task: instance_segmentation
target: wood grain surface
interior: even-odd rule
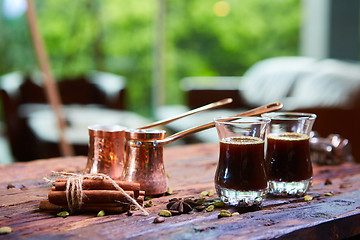
[[[150,212],[150,216],[143,216],[140,211],[135,210],[131,217],[124,214],[108,215],[101,217],[96,217],[94,213],[85,213],[64,218],[56,216],[56,212],[44,211],[39,211],[39,201],[47,198],[47,194],[51,187],[42,177],[54,178],[51,171],[61,171],[80,172],[84,169],[86,162],[86,156],[63,158],[47,159],[24,163],[18,163],[0,166],[0,227],[7,226],[12,227],[12,233],[0,235],[0,239],[182,239],[341,239],[350,237],[360,234],[360,168],[360,164],[346,163],[339,166],[314,166],[314,178],[313,185],[308,193],[314,199],[306,202],[303,198],[266,198],[262,205],[261,209],[241,210],[239,215],[226,218],[218,218],[220,210],[216,208],[213,212],[193,212],[167,218],[164,223],[154,224],[153,220],[158,216],[159,211],[165,209],[169,199],[176,197],[198,197],[203,190],[215,190],[213,181],[218,157],[218,146],[214,144],[196,144],[187,146],[166,147],[164,153],[165,167],[169,177],[169,185],[173,191],[172,195],[152,199],[154,206],[146,209]],[[227,208],[232,212],[239,209]]]

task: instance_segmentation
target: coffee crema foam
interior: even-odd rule
[[[284,132],[286,133],[272,134],[268,135],[268,139],[278,140],[289,141],[296,141],[305,140],[309,139],[309,136],[305,134],[296,133],[290,132]]]
[[[221,143],[230,144],[244,145],[251,144],[260,144],[264,143],[264,140],[261,139],[256,137],[247,136],[244,136],[240,137],[231,137],[225,138],[220,141]]]

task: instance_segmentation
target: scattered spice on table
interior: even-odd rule
[[[203,196],[207,196],[208,195],[208,191],[202,191],[200,194],[201,198]]]
[[[212,227],[200,228],[194,228],[194,231],[197,232],[203,232],[203,231],[215,229],[217,227],[210,226]]]
[[[219,212],[218,218],[229,217],[231,217],[233,215],[229,212],[231,211],[225,210],[220,210],[220,214]]]
[[[206,191],[202,191],[200,194],[200,198],[205,197],[205,196],[212,197],[214,195],[214,191],[212,190],[204,190]]]
[[[210,206],[206,207],[205,211],[208,212],[210,212],[214,210],[215,206],[213,205],[208,205]]]
[[[3,226],[5,227],[0,227],[0,235],[8,234],[12,232],[12,228],[7,226]]]
[[[215,207],[220,208],[225,206],[225,203],[221,201],[215,201],[213,204]]]
[[[167,190],[166,195],[172,195],[173,193],[173,191],[171,187],[168,187]]]
[[[304,201],[309,201],[313,200],[313,196],[307,195],[304,196]]]
[[[332,183],[332,181],[328,178],[326,179],[324,184],[327,185],[331,185]]]
[[[147,202],[146,202],[144,206],[146,208],[152,207],[153,206],[153,202],[151,200]]]
[[[102,210],[98,212],[97,217],[101,217],[106,215],[104,210]]]
[[[192,211],[194,206],[196,206],[196,203],[192,201],[194,200],[189,199],[177,198],[173,198],[175,199],[170,199],[168,204],[167,205],[167,209],[170,211],[174,211],[176,215],[178,212],[179,214],[188,213]]]
[[[167,217],[171,217],[172,215],[172,213],[168,210],[161,210],[159,213],[160,216]]]
[[[207,206],[201,205],[194,207],[195,210],[199,212],[203,211],[206,207]]]
[[[342,189],[350,187],[351,185],[347,183],[342,183],[344,184],[340,184],[339,188]]]
[[[63,211],[58,213],[57,212],[57,216],[65,218],[70,215],[69,212],[65,211]]]
[[[161,223],[165,221],[165,218],[163,217],[156,217],[153,222],[154,223]]]

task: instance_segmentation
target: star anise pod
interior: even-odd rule
[[[174,199],[170,199],[168,204],[167,205],[167,209],[173,213],[177,214],[188,213],[192,211],[194,206],[196,205],[191,199],[173,198]]]

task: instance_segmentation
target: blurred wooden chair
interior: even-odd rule
[[[242,77],[236,77],[228,76],[219,77],[188,77],[181,79],[180,86],[183,91],[186,92],[186,98],[187,106],[191,109],[197,108],[212,102],[227,98],[232,98],[233,102],[222,107],[228,109],[236,109],[242,106],[246,106],[246,102],[239,93],[238,89],[239,85],[242,80]]]
[[[4,75],[0,77],[0,94],[3,110],[3,117],[6,127],[6,133],[8,137],[12,154],[17,161],[26,161],[41,158],[59,156],[58,148],[56,144],[46,144],[36,137],[29,127],[28,122],[28,117],[32,112],[43,109],[49,108],[42,83],[41,78],[34,76],[25,76],[20,72],[15,72]],[[69,79],[64,79],[58,82],[59,91],[63,105],[72,105],[74,104],[82,106],[91,105],[100,108],[106,108],[119,110],[124,109],[125,103],[125,78],[114,74],[92,71],[86,76]],[[78,155],[87,155],[87,146],[81,145],[75,147],[75,153]],[[110,84],[111,91],[107,91],[108,90]]]

